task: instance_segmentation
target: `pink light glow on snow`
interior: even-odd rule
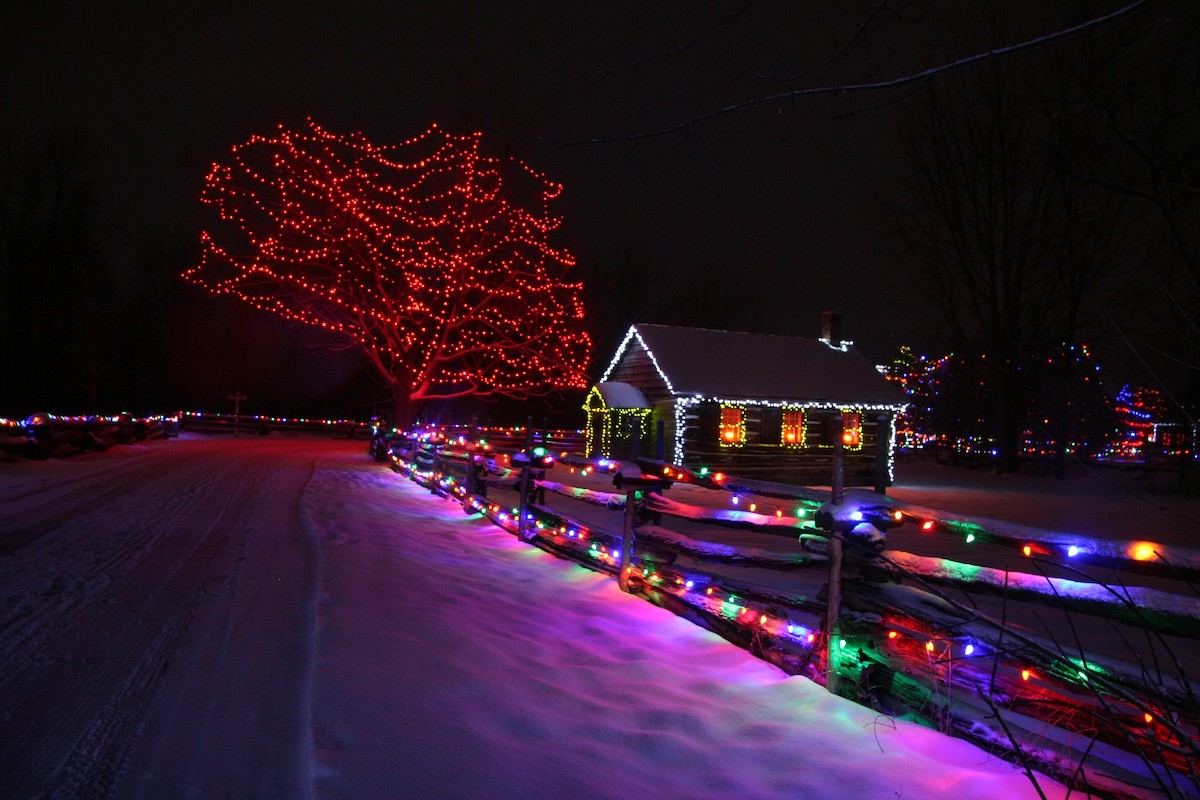
[[[15,612],[35,636],[1,640],[12,687],[0,710],[24,720],[20,696],[39,695],[39,725],[0,732],[0,751],[24,766],[21,797],[72,785],[78,776],[104,775],[104,792],[124,798],[203,796],[374,800],[414,798],[489,798],[730,797],[740,800],[965,797],[1002,800],[1037,796],[1021,770],[963,742],[831,696],[818,684],[783,672],[685,620],[619,590],[615,580],[553,557],[368,459],[360,442],[277,438],[222,440],[187,437],[114,455],[10,466],[0,487],[0,525],[39,520],[41,534],[7,557],[2,569]],[[103,720],[114,700],[101,675],[151,676],[140,704],[124,706],[137,724],[75,731],[72,721]],[[71,652],[88,653],[88,661],[45,661],[41,656],[65,608],[87,608],[89,624],[71,633]],[[169,576],[182,591],[160,612],[171,624],[158,636],[147,614],[163,575],[158,556],[187,543]],[[88,518],[81,526],[59,513],[66,495]],[[102,771],[110,731],[123,769]],[[69,696],[39,680],[71,677]],[[1046,796],[1061,799],[1066,789],[1043,778]],[[53,573],[71,577],[52,593],[46,584]],[[133,489],[113,493],[118,475]]]

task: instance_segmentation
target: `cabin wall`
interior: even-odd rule
[[[715,401],[705,401],[689,407],[685,417],[684,444],[684,465],[692,468],[705,467],[714,472],[720,471],[748,478],[814,485],[829,485],[832,479],[834,447],[823,442],[823,420],[839,412],[832,410],[804,409],[804,444],[799,446],[783,445],[781,437],[782,410],[779,406],[744,405],[745,439],[740,444],[722,445],[719,436],[721,404]],[[876,418],[882,413],[891,423],[892,413],[865,411],[861,413],[860,447],[844,447],[844,480],[846,486],[875,486],[878,445]],[[885,439],[882,445],[886,449],[891,444]]]
[[[707,468],[750,478],[814,485],[828,485],[832,479],[833,447],[822,442],[823,419],[839,412],[823,409],[804,409],[804,445],[797,446],[783,445],[781,435],[784,408],[777,406],[744,404],[745,440],[736,446],[722,446],[719,438],[720,402],[705,401],[687,406],[682,416],[684,457],[683,466]],[[607,379],[628,383],[640,389],[653,407],[639,450],[640,455],[655,456],[660,451],[658,428],[662,424],[661,452],[667,461],[675,460],[676,401],[644,349],[634,340]],[[881,413],[894,423],[891,412],[861,411],[861,446],[844,449],[844,479],[847,486],[875,486],[878,445],[876,419]]]

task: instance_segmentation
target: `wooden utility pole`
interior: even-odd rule
[[[238,437],[238,432],[240,413],[240,402],[248,399],[246,395],[239,391],[236,391],[235,393],[228,395],[228,399],[234,401],[235,405],[234,418],[234,438]]]

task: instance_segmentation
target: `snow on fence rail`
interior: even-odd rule
[[[611,468],[560,445],[557,480],[515,469],[512,457],[538,438],[518,429],[479,445],[466,433],[435,440],[398,438],[384,461],[438,495],[458,498],[468,513],[479,513],[535,546],[621,580],[627,590],[707,628],[787,672],[823,682],[834,670],[840,694],[893,715],[926,723],[1100,798],[1200,797],[1200,708],[1178,650],[1200,639],[1200,607],[1193,584],[1200,555],[1191,551],[1144,550],[1145,543],[1101,544],[1084,549],[1057,535],[895,503],[909,521],[928,531],[1023,552],[1033,572],[1019,573],[889,550],[879,553],[848,543],[838,641],[830,642],[825,631],[827,562],[817,544],[827,535],[812,523],[822,492],[805,488],[706,482],[704,490],[743,500],[738,508],[695,500],[697,486],[681,501],[648,491],[626,510],[626,493],[611,491]],[[1085,570],[1097,565],[1173,583],[1170,590],[1105,583],[1051,576],[1052,568],[1086,579]],[[1111,625],[1128,652],[1096,655],[1083,646],[1080,631]],[[1054,609],[1065,612],[1064,619],[1037,632],[1024,623]]]

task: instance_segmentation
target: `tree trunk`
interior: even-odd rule
[[[405,429],[412,423],[413,405],[409,391],[399,384],[394,384],[394,393],[393,397],[390,423],[394,428]]]
[[[1020,372],[1014,368],[1012,359],[1005,359],[999,372],[996,410],[997,424],[995,447],[997,452],[996,471],[1001,474],[1014,473],[1018,471],[1022,441],[1023,415],[1023,395]]]
[[[996,464],[996,472],[1002,474],[1016,473],[1019,469],[1021,442],[1021,418],[1015,391],[1005,387],[1002,391],[999,414],[999,430],[996,440],[997,459]]]

